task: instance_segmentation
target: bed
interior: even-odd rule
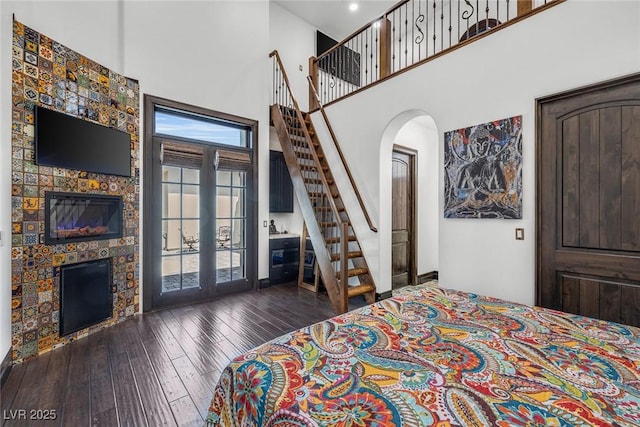
[[[557,426],[640,426],[640,329],[565,313],[439,288],[427,288],[409,294],[388,299],[284,335],[234,359],[222,373],[211,402],[207,422],[207,426],[506,426],[526,425]]]

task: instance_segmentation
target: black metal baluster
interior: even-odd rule
[[[396,58],[395,49],[396,51],[395,46],[396,40],[395,42],[396,21],[396,17],[395,10],[391,13],[393,13],[392,18],[392,49],[392,59],[391,68],[390,72],[392,73],[395,72],[395,56]]]
[[[335,49],[332,53],[332,68],[333,72],[332,77],[332,83],[333,83],[331,100],[333,101],[333,100],[337,99],[336,95],[337,85],[337,76],[336,78],[338,65],[337,62],[337,52]]]
[[[328,80],[328,57],[326,56],[324,57],[323,58],[323,89],[324,95],[323,95],[325,104],[327,102],[328,102],[329,97],[328,90],[329,90],[328,85],[329,87]]]
[[[277,97],[277,90],[275,84],[275,78],[276,74],[275,73],[275,58],[273,58],[272,61],[272,92],[271,96],[272,96],[271,100],[271,104],[274,105],[276,104],[275,100]]]
[[[433,3],[433,52],[435,55],[436,51],[436,0],[434,0]]]
[[[479,26],[479,19],[480,14],[479,5],[479,0],[476,0],[476,9],[475,7],[476,13],[476,23],[475,27],[476,29],[476,35],[478,34]]]
[[[375,77],[376,81],[381,79],[381,75],[380,66],[380,51],[379,42],[381,31],[380,27],[378,27],[375,31],[376,47],[377,47],[375,51],[375,63],[376,73],[371,77]],[[389,47],[390,46],[385,47],[388,49]]]
[[[489,29],[489,10],[490,12],[489,4],[489,0],[486,0],[485,13],[486,11],[485,26],[485,31],[488,31]]]
[[[507,14],[506,20],[509,21],[510,13],[510,0],[506,0],[506,4]]]
[[[425,20],[424,18],[425,26],[425,58],[429,58],[429,42],[428,38],[429,34],[429,15],[428,17],[429,9],[428,0],[425,0]]]
[[[364,58],[365,72],[365,84],[369,84],[369,55],[368,51],[369,43],[369,32],[371,31],[365,31],[365,51],[364,49],[365,54],[363,60]]]
[[[374,43],[375,45],[375,49],[377,49],[377,37],[375,42],[374,40],[374,35],[372,31],[369,31],[368,39],[370,40],[371,46],[371,51],[369,55],[369,60],[370,78],[370,82],[373,82],[376,77],[377,77],[378,73],[378,72],[377,68],[374,68],[374,63],[373,59],[374,51]]]
[[[441,12],[440,16],[441,30],[440,34],[441,40],[441,51],[444,50],[444,0],[441,0]]]
[[[449,35],[449,47],[453,46],[452,45],[452,8],[451,1],[449,1],[449,29],[448,27]]]
[[[333,99],[339,99],[341,96],[341,92],[342,88],[345,83],[343,79],[344,77],[344,71],[343,66],[344,68],[343,58],[344,46],[340,46],[336,52],[336,72],[337,76],[336,81],[336,97]]]
[[[407,16],[408,16],[407,8],[407,4],[406,2],[404,6],[405,10],[405,21],[404,19],[405,26],[405,36],[404,45],[405,43],[404,52],[404,67],[407,67],[408,63],[408,48],[407,44],[408,34],[408,20]]]
[[[407,36],[408,39],[412,41],[412,61],[411,59],[412,64],[415,63],[415,48],[413,45],[413,39],[414,41],[413,32],[413,25],[412,27],[412,32],[411,37]],[[411,1],[412,5],[411,9],[412,13],[412,23],[415,23],[415,2]]]

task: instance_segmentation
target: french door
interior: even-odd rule
[[[255,203],[251,203],[255,188],[254,177],[253,152],[243,147],[230,147],[210,141],[197,141],[173,135],[160,135],[157,127],[147,147],[150,155],[146,160],[145,191],[147,195],[144,222],[145,237],[144,304],[145,310],[198,301],[217,295],[250,289],[256,282],[256,218]]]

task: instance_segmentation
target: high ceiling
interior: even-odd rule
[[[272,0],[289,11],[305,20],[326,34],[337,40],[342,40],[356,30],[380,16],[400,1],[397,0],[276,0]],[[351,3],[357,3],[358,9],[352,13],[349,7]]]

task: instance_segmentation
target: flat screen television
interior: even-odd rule
[[[124,176],[131,176],[131,150],[130,146],[131,138],[128,133],[77,118],[42,107],[36,105],[35,112],[35,164],[106,174]]]

